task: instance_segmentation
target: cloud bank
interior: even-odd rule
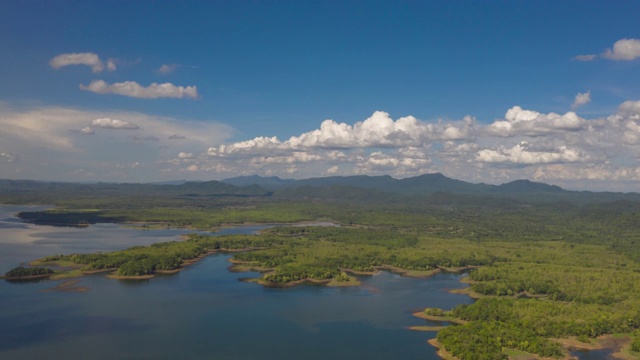
[[[321,122],[318,128],[283,140],[276,137],[261,136],[248,140],[210,146],[205,153],[177,157],[176,164],[200,174],[225,174],[231,176],[239,174],[286,175],[293,174],[297,177],[364,174],[375,175],[389,174],[397,177],[415,176],[423,173],[440,172],[452,177],[474,182],[499,183],[522,178],[534,179],[571,187],[577,181],[585,181],[592,185],[599,181],[616,181],[627,186],[640,179],[640,101],[628,101],[621,104],[616,113],[603,118],[586,119],[571,111],[564,113],[544,113],[515,106],[507,110],[503,118],[484,124],[469,116],[457,121],[425,122],[410,116],[394,119],[387,113],[379,111],[364,120],[350,124],[329,119]],[[576,105],[587,104],[590,100],[590,92],[576,95]]]
[[[514,106],[506,110],[504,116],[491,122],[481,122],[471,116],[449,121],[424,121],[412,116],[393,118],[389,113],[378,111],[363,120],[350,123],[331,119],[318,122],[318,127],[283,140],[273,136],[258,136],[249,140],[229,141],[232,131],[230,127],[217,123],[182,120],[129,112],[98,112],[51,107],[22,110],[0,103],[0,171],[8,177],[59,180],[148,181],[174,179],[219,179],[232,176],[257,174],[299,178],[319,176],[360,174],[405,177],[434,172],[471,182],[500,183],[525,178],[551,183],[570,188],[581,188],[640,191],[640,100],[623,102],[610,116],[586,119],[571,111],[564,113],[546,113]]]

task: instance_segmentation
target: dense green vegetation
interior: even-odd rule
[[[30,277],[37,276],[52,274],[54,272],[50,269],[45,267],[24,267],[20,266],[13,269],[5,273],[5,277],[10,278]]]
[[[263,272],[261,283],[280,286],[300,280],[347,281],[352,272],[370,272],[383,268],[418,276],[442,269],[478,267],[469,273],[470,290],[481,297],[477,302],[450,310],[430,309],[429,314],[464,320],[464,324],[448,327],[438,333],[438,340],[449,352],[463,359],[504,359],[511,349],[552,357],[560,356],[564,350],[551,339],[573,337],[586,342],[602,334],[623,333],[632,337],[631,351],[640,351],[640,223],[640,199],[637,194],[604,194],[567,192],[555,187],[527,182],[516,182],[497,187],[450,182],[440,175],[399,181],[386,177],[331,178],[327,187],[319,179],[282,184],[272,193],[255,186],[240,188],[218,183],[188,183],[183,186],[126,184],[59,185],[0,181],[0,203],[47,203],[57,206],[53,210],[20,213],[21,218],[33,222],[75,226],[101,222],[139,222],[145,226],[177,226],[210,229],[226,224],[251,223],[294,223],[304,221],[330,221],[342,226],[277,226],[257,235],[214,236],[192,235],[185,241],[157,244],[108,253],[47,256],[43,261],[80,264],[85,271],[111,270],[122,276],[138,276],[179,269],[188,261],[213,251],[235,251],[233,261],[238,269],[258,269]]]

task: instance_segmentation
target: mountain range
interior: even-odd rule
[[[535,200],[549,201],[574,200],[602,200],[609,201],[619,199],[640,200],[640,193],[588,192],[569,191],[553,185],[525,180],[518,180],[499,185],[467,182],[450,178],[438,173],[434,173],[396,180],[390,176],[338,176],[302,179],[282,179],[278,177],[243,176],[220,180],[167,183],[133,183],[80,183],[42,182],[30,180],[0,180],[0,194],[35,193],[41,191],[81,194],[107,195],[112,192],[129,193],[133,195],[197,197],[208,196],[239,196],[243,197],[268,196],[297,199],[305,198],[357,200],[378,200],[401,196],[431,196],[439,193],[466,196],[526,197]]]

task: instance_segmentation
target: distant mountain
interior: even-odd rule
[[[163,188],[169,192],[193,195],[245,195],[249,196],[266,195],[270,193],[263,188],[257,185],[241,186],[237,186],[218,181],[212,180],[213,181],[199,182],[189,182],[179,185],[163,185]]]
[[[264,177],[257,175],[253,175],[251,176],[242,176],[220,180],[222,182],[236,186],[242,187],[244,186],[257,185],[265,189],[273,190],[287,186],[292,184],[296,181],[292,179],[282,179],[276,176],[268,177]]]
[[[346,188],[359,189],[374,189],[379,192],[407,195],[428,195],[440,192],[471,195],[492,194],[556,193],[566,191],[559,187],[525,180],[520,180],[497,186],[480,183],[476,184],[450,178],[438,173],[434,173],[401,179],[396,179],[389,176],[369,176],[365,175],[351,176],[337,176],[313,178],[297,180],[288,179],[284,180],[277,177],[245,176],[222,180],[226,183],[239,186],[257,185],[270,190],[278,190],[279,195],[286,193],[290,195],[297,193],[302,195],[303,191],[298,188],[304,188],[318,195],[320,188],[332,188],[341,192]],[[283,190],[297,188],[297,191],[285,191]]]
[[[484,184],[475,184],[449,178],[439,173],[426,174],[414,177],[397,180],[392,188],[394,192],[408,195],[415,194],[432,194],[438,192],[444,192],[462,194],[476,194],[490,192],[493,186]]]
[[[356,176],[340,176],[316,178],[298,180],[291,186],[311,186],[315,187],[332,186],[347,186],[368,189],[375,189],[386,192],[409,195],[418,194],[431,194],[437,192],[476,193],[480,191],[477,184],[473,184],[462,181],[449,178],[441,174],[427,174],[415,177],[402,179],[395,179],[388,175],[382,176],[368,176],[364,175]]]
[[[236,186],[216,181],[194,182],[187,182],[177,185],[165,185],[146,183],[92,183],[46,182],[41,182],[29,180],[0,180],[0,195],[4,193],[32,193],[46,191],[60,194],[67,193],[78,195],[107,195],[111,193],[159,196],[165,195],[172,196],[188,195],[209,196],[227,195],[244,196],[266,196],[272,193],[258,185],[242,186]]]
[[[534,182],[527,180],[517,180],[511,182],[500,185],[495,187],[495,192],[502,193],[558,193],[567,191],[559,187],[554,185],[550,185],[543,183]]]

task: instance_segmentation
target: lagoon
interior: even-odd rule
[[[436,333],[409,331],[407,326],[427,324],[410,314],[426,307],[451,308],[459,304],[473,302],[468,296],[448,293],[448,289],[465,287],[459,282],[460,274],[438,274],[428,279],[406,278],[386,272],[363,278],[361,287],[335,288],[307,285],[284,289],[270,288],[240,281],[244,277],[256,277],[256,273],[235,273],[228,271],[230,255],[219,254],[210,256],[179,273],[143,281],[115,281],[98,274],[82,277],[77,285],[88,288],[87,292],[43,291],[56,286],[61,282],[16,283],[0,281],[0,359],[44,358],[55,359],[321,359],[397,359],[438,359],[435,349],[425,342]],[[161,241],[172,241],[191,231],[182,229],[139,230],[112,224],[99,224],[81,228],[62,228],[21,223],[14,215],[25,207],[0,206],[0,271],[4,272],[20,264],[42,256],[60,253],[108,251]],[[253,232],[263,227],[224,228],[224,233]]]

